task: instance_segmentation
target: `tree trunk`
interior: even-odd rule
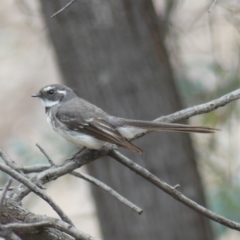
[[[68,8],[51,20],[51,15],[67,3],[63,0],[57,1],[42,1],[42,7],[65,83],[76,90],[81,97],[99,106],[112,115],[130,118],[151,120],[160,116],[171,113],[182,108],[181,102],[174,81],[173,74],[161,29],[165,24],[159,22],[153,8],[152,2],[148,0],[80,0],[75,2]],[[207,219],[173,199],[113,160],[107,158],[96,161],[88,166],[90,173],[112,187],[144,209],[144,213],[140,216],[136,214],[97,188],[92,188],[94,196],[104,239],[126,240],[155,240],[159,239],[170,240],[178,240],[187,239],[202,240],[213,239],[211,230]],[[168,183],[174,185],[180,183],[182,192],[200,204],[205,205],[203,190],[196,166],[194,153],[189,135],[178,133],[154,133],[134,142],[146,152],[142,155],[138,155],[125,150],[121,150],[137,162]]]

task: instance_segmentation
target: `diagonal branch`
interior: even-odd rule
[[[1,170],[9,175],[26,186],[26,187],[37,195],[39,196],[49,204],[58,214],[64,221],[72,225],[74,225],[73,224],[66,214],[64,213],[58,205],[54,203],[52,199],[48,196],[38,187],[28,179],[23,176],[15,170],[4,164],[0,163],[0,168]],[[19,186],[20,188],[22,187],[20,186]]]
[[[107,192],[115,198],[124,204],[131,208],[131,209],[139,214],[142,214],[143,210],[125,198],[118,193],[110,187],[109,186],[93,177],[86,174],[75,172],[77,171],[73,171],[73,172],[68,173],[74,176],[81,178],[99,187],[103,190]],[[19,168],[25,173],[41,172],[48,169],[51,167],[48,165],[40,165],[38,166],[26,166]]]
[[[51,166],[44,164],[39,165],[41,164],[37,165],[29,166],[22,166],[18,168],[26,174],[33,173],[38,173],[46,170],[50,168]]]
[[[131,208],[131,209],[139,214],[142,214],[143,210],[131,202],[127,199],[125,198],[117,192],[110,187],[104,183],[100,181],[93,177],[86,174],[81,173],[74,171],[70,173],[70,174],[76,177],[81,178],[97,186],[111,195],[119,201],[124,204]]]
[[[18,172],[21,172],[21,170],[20,170],[18,165],[0,148],[0,157],[5,163],[5,164]]]
[[[38,148],[43,154],[47,159],[51,166],[54,166],[55,165],[51,158],[50,158],[43,148],[38,144],[35,145],[38,147]]]
[[[90,150],[86,149],[80,153],[76,155],[74,159],[72,160],[66,160],[62,165],[58,165],[52,166],[45,170],[41,172],[35,177],[34,176],[31,180],[36,182],[36,183],[41,185],[47,183],[60,177],[71,172],[76,169],[93,161],[100,158],[101,157],[107,155],[108,153],[112,148],[106,148],[98,151],[96,150]],[[29,187],[20,186],[15,189],[17,190],[12,193],[12,198],[15,200],[19,201],[21,200],[32,191]],[[33,170],[36,168],[29,167]],[[45,168],[46,164],[45,166],[41,167]]]
[[[231,92],[221,97],[203,104],[198,105],[184,109],[168,115],[167,116],[163,116],[156,119],[153,121],[160,122],[175,122],[190,118],[191,117],[199,115],[210,112],[226,105],[240,98],[240,88],[236,90]],[[145,133],[137,135],[131,139],[131,141],[135,139],[139,138],[145,135],[147,133],[143,134]]]
[[[240,97],[240,88],[236,90],[231,92],[221,97],[208,102],[203,104],[201,104],[191,107],[184,109],[169,115],[161,117],[155,120],[155,121],[164,122],[173,122],[178,121],[192,117],[198,115],[211,112],[211,111],[215,110],[220,107],[223,107],[231,102],[239,99]]]
[[[72,0],[68,3],[62,8],[56,12],[52,15],[51,14],[51,18],[55,17],[57,15],[62,12],[77,0]]]
[[[10,186],[12,182],[12,180],[9,180],[5,187],[3,188],[0,200],[0,208],[2,208],[5,197],[6,194],[9,189]]]
[[[131,160],[116,150],[112,150],[109,155],[116,160],[133,171],[147,180],[180,202],[194,210],[211,219],[214,221],[233,229],[238,230],[240,230],[240,224],[223,217],[207,209],[188,198],[184,195],[178,191],[177,192],[176,187],[172,187],[166,183],[162,181],[146,169],[135,163]]]

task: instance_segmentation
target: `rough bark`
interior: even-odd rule
[[[163,24],[159,24],[151,2],[147,0],[79,0],[51,20],[50,15],[65,5],[67,1],[41,1],[42,8],[56,52],[57,58],[65,83],[77,90],[80,96],[101,107],[110,114],[124,117],[140,119],[152,119],[173,112],[182,108],[181,101],[176,88],[169,58],[161,31]],[[93,188],[97,209],[104,238],[117,240],[128,239],[148,240],[165,239],[171,240],[186,239],[204,240],[212,238],[212,233],[207,219],[177,202],[147,183],[131,172],[110,159],[101,159],[89,165],[89,171],[99,179],[107,183],[144,209],[143,215],[139,216],[112,199],[100,190]],[[127,152],[128,155],[170,184],[180,184],[182,192],[200,204],[205,205],[203,190],[196,166],[194,153],[189,135],[174,133],[153,133],[135,142],[136,144],[145,150],[145,154],[140,156]]]
[[[21,203],[13,201],[10,200],[12,199],[6,199],[6,200],[2,208],[1,207],[1,212],[0,216],[1,224],[14,223],[33,223],[43,221],[47,218],[45,216],[37,215],[33,214],[23,207],[21,207]],[[59,230],[58,229],[50,228],[41,228],[37,231],[35,227],[31,230],[16,230],[14,231],[21,239],[26,240],[72,240],[73,238],[65,234]]]

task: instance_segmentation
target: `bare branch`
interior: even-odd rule
[[[213,8],[216,4],[218,0],[214,0],[214,1],[210,7],[208,11],[208,13],[212,13],[211,12]]]
[[[143,210],[118,193],[110,187],[104,183],[100,181],[93,177],[86,174],[81,173],[74,171],[70,173],[70,174],[76,177],[81,178],[99,187],[103,190],[107,192],[119,201],[124,204],[131,208],[131,209],[139,214],[142,214]]]
[[[16,187],[8,187],[7,191],[10,191],[14,189]],[[2,187],[1,189],[0,187],[0,191],[3,191],[4,189],[4,187]]]
[[[132,209],[134,211],[140,214],[144,211],[143,210],[125,198],[118,193],[107,185],[103,183],[95,178],[86,174],[84,174],[73,171],[74,172],[68,173],[76,177],[81,178],[99,187],[103,190],[107,192],[115,198]],[[49,166],[47,165],[39,165],[41,166],[36,166],[29,167],[27,166],[19,168],[25,173],[40,172],[41,172],[44,170],[49,169]],[[37,146],[44,155],[51,161],[48,162],[52,161],[47,154],[43,148],[42,148],[37,144],[36,143]]]
[[[42,165],[26,166],[19,167],[20,170],[27,174],[37,172],[35,173],[40,172],[41,172],[45,170],[50,168],[51,166],[43,164]]]
[[[68,173],[74,176],[81,178],[99,187],[110,194],[118,200],[123,203],[130,207],[133,211],[135,211],[139,214],[140,214],[144,211],[142,209],[138,207],[122,196],[114,190],[105,184],[93,177],[89,176],[90,175],[79,173],[74,171],[72,172]],[[25,173],[30,173],[37,172],[41,172],[50,168],[48,165],[41,165],[39,166],[26,166],[19,168]]]
[[[11,176],[12,177],[23,184],[33,192],[39,196],[49,204],[58,214],[64,221],[72,225],[74,225],[68,217],[57,204],[54,203],[52,199],[48,196],[38,187],[28,179],[24,176],[17,172],[16,170],[12,169],[8,166],[0,163],[0,169]],[[19,200],[21,200],[20,198]]]
[[[5,230],[9,229],[14,230],[24,229],[25,230],[34,228],[45,227],[50,227],[58,229],[68,234],[76,239],[83,240],[101,240],[96,238],[95,238],[79,230],[73,226],[67,223],[56,219],[57,220],[52,221],[48,220],[49,221],[44,221],[33,223],[12,223],[4,225],[2,225],[2,229]]]
[[[54,17],[63,11],[76,1],[77,0],[72,0],[68,3],[62,8],[56,12],[52,15],[51,16],[52,19]]]
[[[19,167],[4,151],[0,148],[0,157],[6,164],[6,165],[10,167],[18,172],[20,172]]]
[[[36,145],[43,154],[47,159],[51,166],[54,166],[55,165],[51,158],[50,158],[43,148],[38,144],[36,144]]]
[[[240,88],[236,90],[231,92],[221,97],[203,104],[202,104],[187,108],[169,115],[161,117],[155,120],[155,121],[162,122],[174,122],[189,118],[198,115],[211,112],[211,111],[215,110],[220,107],[222,107],[240,98]]]
[[[4,199],[6,194],[12,182],[11,178],[3,189],[2,194],[0,200],[0,207],[1,209],[4,201]]]
[[[231,92],[221,97],[203,104],[198,105],[184,109],[168,115],[167,116],[163,116],[154,120],[156,122],[176,122],[182,120],[187,119],[194,116],[206,113],[208,113],[220,107],[222,107],[240,98],[240,88],[236,90]],[[138,138],[146,134],[139,134],[132,138],[131,141]]]
[[[162,181],[146,169],[133,162],[133,161],[126,157],[116,150],[112,150],[109,155],[125,166],[127,167],[153,184],[180,202],[194,210],[218,223],[219,223],[228,227],[236,230],[240,230],[240,224],[223,217],[207,209],[188,198],[177,190],[176,188],[172,187],[166,183]]]
[[[77,154],[73,160],[69,160],[65,161],[62,165],[56,165],[49,168],[39,173],[34,179],[38,184],[44,184],[51,181],[56,179],[66,174],[71,172],[76,169],[97,159],[108,154],[108,153],[112,148],[108,147],[110,148],[105,148],[98,151],[96,150],[92,150],[86,149],[79,154]],[[32,191],[27,187],[23,188],[21,185],[15,193],[13,193],[12,198],[17,200],[19,201]]]
[[[2,226],[0,223],[0,236],[4,238],[6,238],[10,240],[21,240],[16,234],[11,231],[7,229],[2,228]],[[0,209],[2,210],[3,205],[6,194],[9,189],[10,186],[12,182],[12,180],[10,179],[3,189],[3,190],[0,200]]]

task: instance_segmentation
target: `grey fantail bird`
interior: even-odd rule
[[[208,133],[213,133],[216,129],[208,127],[196,126],[192,126],[183,124],[167,123],[159,123],[151,121],[132,120],[108,115],[106,112],[94,105],[78,97],[71,88],[57,84],[53,84],[43,87],[37,94],[33,94],[32,97],[36,97],[40,98],[45,109],[47,120],[56,132],[58,133],[67,140],[79,146],[85,147],[89,149],[99,149],[107,143],[111,143],[128,149],[141,154],[143,151],[128,140],[139,134],[149,131],[172,131],[185,132]]]

